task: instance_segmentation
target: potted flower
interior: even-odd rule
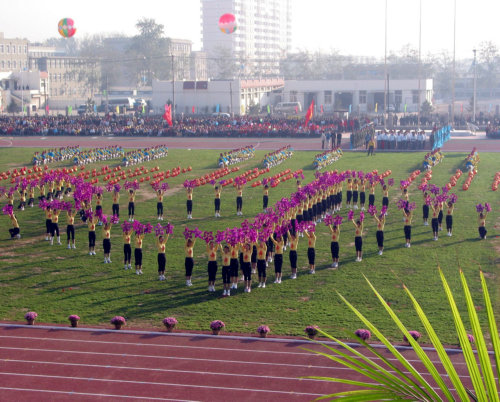
[[[214,335],[218,335],[221,329],[225,327],[225,323],[219,320],[215,320],[211,322],[210,327],[212,330],[212,334]]]
[[[265,325],[262,325],[257,328],[257,332],[258,332],[261,338],[266,338],[268,333],[270,332],[270,328],[269,327]]]
[[[124,317],[120,316],[116,316],[111,319],[111,324],[113,324],[114,325],[116,330],[120,330],[122,326],[126,324],[126,321]]]
[[[304,331],[308,336],[310,339],[314,339],[318,333],[318,326],[314,325],[316,326],[307,326]]]
[[[359,329],[355,331],[355,335],[361,339],[362,341],[366,341],[370,339],[371,338],[371,334],[369,330],[365,329]]]
[[[418,342],[421,337],[421,334],[417,331],[409,331],[410,336],[416,341]],[[406,342],[410,343],[406,336],[406,334],[403,339]]]
[[[24,315],[26,316],[24,316],[27,321],[27,324],[30,325],[34,325],[34,322],[38,315],[36,312],[29,312]]]
[[[164,324],[167,330],[167,332],[172,332],[175,326],[178,322],[176,318],[172,317],[168,317],[163,320],[163,324]]]
[[[78,322],[80,319],[81,318],[77,315],[70,315],[68,318],[68,319],[70,322],[72,327],[76,327],[78,326]]]

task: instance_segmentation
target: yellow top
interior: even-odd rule
[[[122,234],[124,244],[130,244],[131,242],[131,231],[127,232],[124,232],[123,235]]]
[[[114,192],[113,195],[113,203],[117,204],[119,202],[120,194],[119,192]]]
[[[158,251],[159,254],[163,254],[165,253],[166,245],[168,239],[168,235],[165,237],[164,237],[163,241],[160,241],[158,237],[156,243]]]
[[[259,242],[257,245],[257,259],[260,260],[265,260],[266,255],[267,251],[267,246],[265,242]]]
[[[194,245],[195,241],[194,240],[191,246],[186,245],[188,244],[187,243],[186,241],[185,250],[185,256],[188,257],[192,258],[194,255],[194,253],[193,248],[194,250]]]
[[[220,188],[215,189],[215,197],[216,199],[220,199],[221,193],[221,188],[219,187]]]
[[[382,231],[384,230],[385,222],[385,217],[380,218],[380,219],[375,216],[374,217],[377,222],[377,230]]]
[[[356,237],[360,237],[362,236],[363,228],[363,223],[360,223],[362,224],[358,226],[354,220],[353,219],[353,224],[354,224],[356,229],[355,230],[355,235]]]
[[[129,193],[128,199],[129,197],[129,202],[134,202],[135,200],[135,191],[131,193]]]
[[[223,266],[227,266],[226,267],[230,265],[231,253],[230,249],[228,252],[224,252],[223,250]]]
[[[193,198],[193,192],[192,188],[187,188],[187,200],[192,200]]]
[[[291,235],[290,237],[290,233],[288,231],[290,245],[290,249],[296,251],[298,246],[298,243],[299,239],[297,235],[294,239]]]
[[[412,213],[411,211],[407,214],[408,213],[404,213],[404,222],[405,226],[410,225],[411,225],[412,221]]]
[[[336,226],[338,227],[335,229],[331,226],[330,227],[331,237],[331,241],[333,242],[337,242],[339,241],[340,233],[340,226]]]
[[[45,212],[45,216],[47,220],[51,220],[52,218],[52,210],[46,209]]]
[[[273,238],[275,237],[271,237],[271,239],[275,246],[275,254],[283,254],[284,242],[282,237],[281,240],[278,241]]]
[[[144,234],[136,234],[135,239],[135,248],[140,249],[142,249]]]
[[[447,215],[452,215],[454,210],[454,206],[452,204],[452,206],[447,208]]]
[[[314,232],[311,232],[305,231],[306,236],[307,234],[308,240],[308,247],[310,248],[315,248],[316,236]]]
[[[246,248],[244,248],[243,253],[243,261],[246,262],[251,262],[252,248],[251,246],[248,251]]]
[[[264,196],[268,196],[269,194],[269,189],[264,188],[263,193]]]
[[[60,212],[59,210],[53,210],[52,217],[52,222],[54,223],[58,223],[59,216]]]
[[[99,218],[95,216],[91,219],[89,219],[87,223],[89,231],[95,231],[95,229],[96,225],[99,220]]]
[[[104,226],[102,230],[103,235],[103,239],[110,239],[110,234],[111,228],[107,229]]]
[[[74,223],[75,216],[74,214],[70,214],[70,212],[67,212],[67,224],[69,225],[73,225]]]
[[[217,252],[218,248],[216,244],[214,247],[210,247],[209,243],[208,245],[207,243],[207,247],[208,259],[210,261],[216,261],[217,259]]]
[[[157,198],[158,202],[162,202],[163,200],[163,193],[161,192],[159,193],[157,193]]]
[[[237,259],[238,257],[239,245],[236,245],[233,247],[230,246],[230,253],[231,259]]]

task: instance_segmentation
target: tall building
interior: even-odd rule
[[[291,0],[202,0],[202,26],[203,50],[213,62],[210,74],[222,78],[253,76],[275,76],[279,74],[279,59],[283,58],[291,48]],[[237,24],[237,30],[230,34],[223,33],[218,26],[219,17],[227,12],[235,15]]]
[[[0,71],[8,72],[9,71],[20,71],[28,68],[28,41],[25,39],[11,39],[5,38],[3,33],[0,31]]]

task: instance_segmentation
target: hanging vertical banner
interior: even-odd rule
[[[463,113],[463,104],[461,104],[461,113]]]
[[[375,106],[375,113],[379,112],[378,111],[378,103],[376,103]]]
[[[324,112],[324,109],[322,104],[320,108],[321,114],[325,113]]]
[[[314,100],[312,100],[310,105],[307,111],[305,118],[305,125],[306,127],[308,123],[313,116],[314,110]]]
[[[271,111],[269,103],[267,106],[267,113],[270,114],[271,114]]]
[[[116,113],[119,114],[120,113],[119,106],[116,106]]]
[[[195,114],[195,106],[192,106],[192,114]]]
[[[490,102],[489,106],[488,113],[490,113],[492,108],[492,104]]]
[[[216,107],[216,113],[219,113],[220,109],[220,104],[217,104]]]
[[[173,125],[172,118],[172,112],[171,105],[165,105],[165,112],[163,115],[164,120],[166,121],[169,126],[171,126]]]
[[[404,107],[404,113],[408,112],[407,111],[407,104],[405,104]]]
[[[349,110],[348,108],[349,111],[349,115],[351,113],[352,109],[352,104],[349,104]]]
[[[50,110],[48,103],[45,108],[46,113],[48,114]]]
[[[72,114],[73,109],[72,106],[68,106],[68,114]]]

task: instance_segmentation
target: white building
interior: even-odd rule
[[[283,88],[284,83],[283,79],[266,79],[244,80],[234,79],[236,80],[192,81],[176,81],[173,92],[173,83],[169,81],[153,81],[153,91],[152,102],[155,112],[163,113],[164,105],[175,100],[175,113],[180,114],[208,114],[216,112],[224,113],[247,114],[252,106],[260,110],[270,104],[272,90],[273,91]]]
[[[287,80],[281,94],[274,94],[271,102],[274,106],[279,102],[300,102],[305,111],[313,99],[317,111],[331,112],[335,111],[344,112],[351,110],[352,113],[384,113],[385,80]],[[412,113],[418,111],[419,91],[418,79],[389,80],[388,97],[388,110],[392,112],[405,112]],[[420,102],[422,103],[426,100],[432,103],[433,91],[433,79],[422,79],[420,85]]]
[[[279,72],[279,59],[284,57],[291,48],[291,0],[202,0],[202,26],[203,50],[212,58],[227,57],[227,63],[236,63],[239,76],[277,76]],[[234,33],[228,34],[222,33],[218,26],[219,17],[227,13],[235,14],[238,27]],[[218,74],[214,70],[213,74]]]

